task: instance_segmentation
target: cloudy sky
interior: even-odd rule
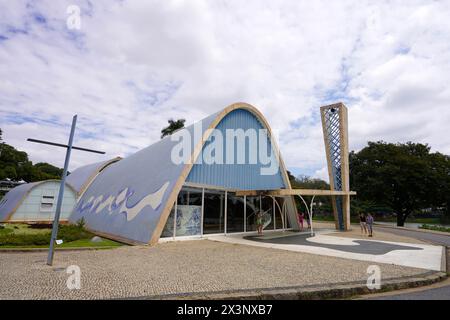
[[[324,149],[319,114],[320,105],[341,101],[348,105],[351,150],[359,150],[369,141],[380,140],[395,142],[417,141],[430,144],[434,150],[450,154],[450,1],[413,0],[397,1],[297,1],[239,1],[235,0],[143,1],[18,1],[0,0],[0,126],[3,130],[5,142],[27,152],[33,162],[46,161],[58,166],[63,166],[64,150],[25,142],[27,137],[66,142],[72,116],[78,113],[78,125],[75,141],[76,145],[104,150],[107,156],[78,152],[73,153],[71,168],[119,155],[126,156],[158,140],[161,130],[169,118],[184,118],[190,124],[235,102],[244,101],[256,106],[263,112],[278,135],[281,151],[287,165],[294,173],[326,178]],[[66,20],[72,18],[69,5],[77,5],[81,12],[80,29],[70,29]]]

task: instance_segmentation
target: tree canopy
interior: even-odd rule
[[[18,181],[19,180],[23,180],[27,182],[31,182],[52,179],[60,179],[63,170],[47,163],[38,163],[34,165],[28,158],[27,152],[17,150],[12,146],[5,143],[0,143],[0,180],[8,178]],[[0,139],[1,137],[1,128],[0,130]]]
[[[397,214],[397,225],[402,226],[409,215],[416,210],[431,208],[448,208],[450,189],[450,157],[437,152],[431,154],[429,145],[417,143],[393,144],[394,143],[378,142],[369,142],[368,146],[357,152],[350,152],[350,180],[351,188],[356,191],[358,200],[389,206]]]
[[[301,175],[296,178],[289,170],[287,173],[290,181],[292,189],[313,189],[330,190],[330,185],[326,181],[316,178],[312,178],[305,175]],[[326,196],[327,197],[317,197],[315,202],[320,202],[321,206],[320,208],[316,208],[314,212],[320,212],[322,211],[327,212],[331,212],[331,204],[330,197]],[[302,201],[298,197],[294,197],[298,210],[304,210],[304,205]]]
[[[161,130],[161,139],[165,137],[166,136],[173,134],[176,131],[182,128],[184,128],[185,119],[179,119],[175,121],[173,119],[169,119],[168,121],[169,125]]]

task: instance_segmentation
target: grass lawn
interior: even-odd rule
[[[423,229],[437,231],[450,233],[450,228],[441,226],[437,226],[424,224],[418,228]]]
[[[434,224],[439,224],[440,222],[439,218],[416,218],[408,217],[406,221],[408,223],[415,223]],[[377,220],[383,222],[392,222],[396,223],[397,222],[396,217],[388,217],[384,218],[378,217]]]
[[[432,224],[440,224],[440,222],[439,218],[408,218],[405,223],[413,223]],[[334,221],[334,217],[332,216],[313,216],[313,221]],[[374,217],[376,218],[376,222],[391,222],[396,223],[397,221],[395,217],[390,217],[386,218]],[[354,223],[359,223],[359,221],[358,217],[351,216],[351,222]]]
[[[30,226],[26,224],[4,224],[5,228],[4,229],[0,229],[0,235],[13,233],[19,235],[29,234],[33,235],[38,234],[45,234],[49,232],[50,231],[51,233],[51,229],[46,228],[42,229],[34,228],[30,228]]]
[[[51,232],[51,228],[32,228],[26,224],[5,224],[4,228],[0,229],[0,248],[8,249],[17,248],[21,249],[34,248],[48,248],[50,239]],[[71,225],[64,225],[59,227],[58,238],[64,240],[63,244],[54,246],[56,249],[61,248],[100,248],[104,249],[122,246],[124,244],[111,240],[102,238],[102,241],[98,242],[92,242],[91,240],[94,235],[86,230],[82,227]]]
[[[313,214],[313,221],[325,221],[334,222],[334,217],[332,216],[314,216]]]

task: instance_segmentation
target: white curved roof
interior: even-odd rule
[[[45,180],[43,181],[23,184],[16,187],[10,190],[0,201],[0,222],[5,222],[9,220],[16,210],[24,200],[31,190],[40,185],[52,181],[60,181],[58,180]],[[70,188],[75,192],[71,186],[66,183],[66,186]]]
[[[120,160],[121,160],[120,156],[112,159],[87,165],[80,167],[75,170],[69,175],[68,175],[66,179],[66,183],[73,187],[79,196],[99,172],[109,165]]]

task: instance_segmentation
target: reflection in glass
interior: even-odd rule
[[[233,192],[228,192],[227,195],[227,233],[240,232],[244,231],[244,197],[236,197]]]
[[[204,210],[203,233],[205,234],[224,233],[224,216],[225,192],[221,191],[205,189],[204,202]]]
[[[270,196],[265,196],[261,198],[262,204],[262,210],[264,213],[264,230],[273,230],[274,228],[273,213],[273,200]]]
[[[175,204],[174,204],[171,211],[166,223],[166,224],[161,235],[162,238],[167,237],[173,237],[174,218]]]
[[[283,229],[282,211],[281,211],[283,207],[284,199],[279,197],[276,197],[275,200],[276,201],[275,206],[275,221],[276,229]]]
[[[183,187],[178,196],[177,208],[176,231],[176,236],[182,236],[201,235],[201,226],[202,192],[200,189],[191,188]]]
[[[256,231],[256,214],[257,212],[260,208],[259,197],[255,197],[247,196],[246,199],[246,223],[247,221],[246,231]]]

